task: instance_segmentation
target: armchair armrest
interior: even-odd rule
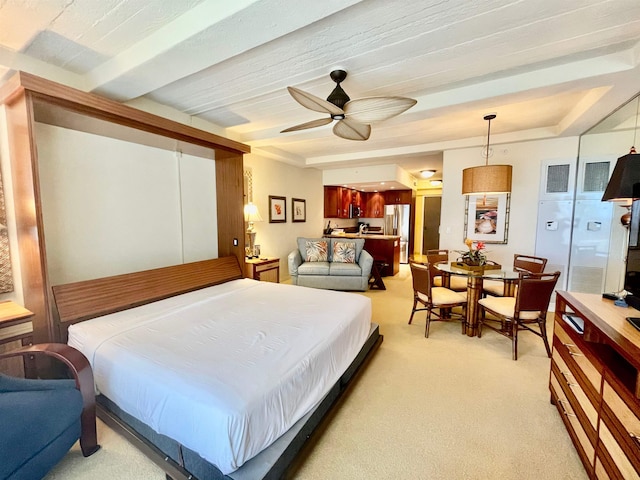
[[[371,254],[365,250],[362,250],[359,258],[358,263],[362,270],[362,276],[367,278],[370,276],[373,264],[373,258]]]
[[[68,366],[74,377],[76,386],[80,390],[83,401],[83,410],[81,416],[81,433],[80,442],[83,456],[88,457],[97,451],[100,447],[97,442],[96,420],[95,389],[92,369],[86,357],[79,351],[65,344],[59,343],[44,343],[24,347],[0,354],[0,359],[17,356],[44,355],[55,358]]]
[[[302,256],[297,248],[289,254],[287,258],[288,258],[288,264],[289,272],[291,276],[298,276],[298,268],[303,262]]]

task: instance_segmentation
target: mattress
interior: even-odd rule
[[[371,301],[363,295],[241,279],[72,325],[69,329],[69,344],[82,352],[92,365],[97,391],[110,399],[125,411],[159,433],[166,435],[195,451],[225,474],[230,473],[275,441],[322,399],[355,357],[370,333]]]

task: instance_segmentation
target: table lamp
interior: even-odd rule
[[[244,213],[245,221],[248,222],[247,231],[248,236],[249,240],[248,258],[253,258],[257,256],[255,250],[255,241],[256,233],[254,230],[254,222],[263,221],[261,216],[256,205],[250,202],[244,206]]]

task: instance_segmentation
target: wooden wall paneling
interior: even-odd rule
[[[18,89],[5,105],[7,117],[7,128],[14,195],[15,213],[23,291],[24,306],[34,313],[33,322],[33,335],[35,343],[49,341],[57,337],[51,314],[51,298],[46,266],[46,255],[43,224],[41,208],[36,145],[33,128],[33,100],[31,94],[23,89]]]
[[[243,197],[244,193],[243,182],[243,154],[222,150],[216,150],[216,181],[217,203],[218,235],[218,256],[236,255],[240,264],[244,264],[245,248],[245,230],[243,208]],[[238,245],[233,245],[234,239],[237,239]]]
[[[216,148],[247,153],[251,151],[249,146],[217,135],[134,108],[98,95],[82,91],[23,72],[17,72],[17,76],[22,87],[34,93],[37,98],[49,103],[122,125],[187,142],[210,147],[215,144]]]

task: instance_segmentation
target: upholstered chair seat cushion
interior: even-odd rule
[[[494,297],[490,296],[483,299],[479,300],[479,304],[494,312],[507,317],[513,317],[515,309],[516,297]],[[538,311],[525,311],[527,312],[520,311],[520,318],[524,320],[536,320],[541,313]]]
[[[81,430],[80,416],[83,408],[82,397],[73,380],[25,380],[0,375],[0,449],[2,456],[0,463],[0,478],[13,480],[42,478],[68,451],[80,436]]]
[[[462,302],[466,302],[467,297],[466,293],[456,292],[450,289],[442,287],[433,287],[431,292],[432,298],[432,303],[437,306],[440,305],[448,305]]]
[[[492,295],[497,296],[502,296],[504,292],[504,286],[505,286],[504,282],[496,280],[484,280],[483,283],[483,291]]]

